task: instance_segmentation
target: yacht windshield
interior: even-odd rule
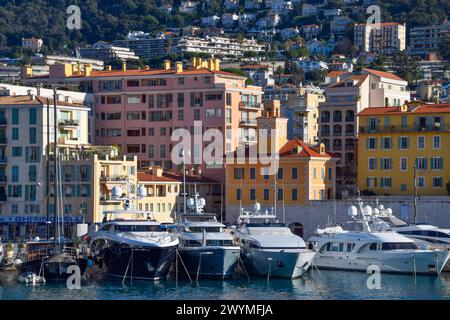
[[[413,243],[382,243],[382,250],[398,250],[413,249],[417,249],[417,246]]]
[[[266,222],[262,223],[249,223],[245,226],[250,227],[285,227],[285,224],[281,223],[269,222]]]
[[[158,225],[115,225],[114,228],[117,232],[154,232],[161,231],[160,226]]]
[[[406,226],[407,224],[403,221],[393,216],[388,216],[390,217],[379,217],[381,220],[387,223],[391,226],[395,227]]]
[[[195,233],[202,233],[204,229],[206,233],[219,233],[221,232],[221,228],[219,227],[190,227],[189,230],[190,232]]]

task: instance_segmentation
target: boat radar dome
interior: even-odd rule
[[[147,190],[144,186],[140,185],[139,187],[138,185],[137,192],[137,196],[142,197],[148,196],[147,195]]]
[[[368,205],[366,205],[363,209],[363,211],[364,215],[371,216],[372,214],[372,207]]]
[[[378,208],[380,209],[378,210],[384,210],[384,208],[383,204],[380,204]]]
[[[204,207],[206,204],[206,200],[204,198],[200,198],[198,201],[198,205],[202,207]]]
[[[260,211],[261,207],[260,203],[256,202],[254,205],[254,210],[256,211]]]
[[[393,214],[393,210],[391,208],[387,208],[386,211],[387,214]]]
[[[189,198],[187,201],[187,206],[192,209],[194,207],[195,203],[194,199],[193,198]]]
[[[378,208],[374,208],[373,211],[374,214],[379,214],[380,212]]]
[[[118,186],[114,186],[112,189],[111,194],[112,192],[112,197],[115,198],[120,198],[122,195],[122,189]]]
[[[352,206],[348,207],[348,215],[351,217],[353,217],[357,216],[357,208],[355,206]]]

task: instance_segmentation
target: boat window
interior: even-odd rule
[[[437,237],[444,238],[450,238],[450,235],[446,233],[442,232],[437,232]]]
[[[189,231],[193,233],[203,233],[204,231],[204,230],[208,233],[220,233],[222,229],[221,227],[189,227]]]
[[[107,224],[105,225],[100,229],[104,231],[108,231],[112,230],[113,225],[111,224]]]
[[[344,243],[339,243],[339,252],[343,252],[344,250]]]
[[[355,244],[349,243],[347,245],[347,252],[349,252],[353,251]]]
[[[202,242],[201,241],[191,240],[184,240],[184,244],[185,246],[194,247],[198,247],[202,246]]]
[[[336,252],[340,251],[339,250],[339,243],[332,243],[331,250],[331,251]]]
[[[208,245],[206,246],[232,246],[233,244],[232,240],[208,240],[206,244]]]
[[[260,246],[259,245],[252,242],[250,242],[249,245],[250,248],[260,248]]]
[[[331,243],[327,243],[326,247],[326,251],[331,251]]]
[[[286,225],[282,223],[268,222],[266,223],[249,223],[245,226],[250,227],[285,227]]]
[[[372,243],[369,248],[371,250],[377,250],[377,243]]]
[[[398,250],[413,249],[417,249],[417,247],[414,243],[410,242],[412,243],[382,243],[382,250]]]
[[[158,225],[115,225],[115,227],[116,231],[121,232],[154,232],[161,231],[160,226]]]

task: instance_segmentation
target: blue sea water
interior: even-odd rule
[[[439,277],[402,275],[386,274],[381,274],[381,289],[367,289],[367,282],[368,275],[360,272],[318,270],[312,270],[302,278],[294,280],[264,279],[215,281],[211,280],[201,280],[197,284],[185,280],[177,282],[173,279],[157,282],[135,281],[131,284],[128,280],[123,286],[121,280],[103,280],[99,282],[83,282],[81,289],[68,290],[65,283],[50,283],[43,285],[31,286],[12,281],[0,283],[0,300],[136,300],[195,300],[199,299],[230,300],[303,300],[307,299],[324,300],[349,299],[385,299],[389,300],[412,299],[450,299],[450,274],[443,274]]]

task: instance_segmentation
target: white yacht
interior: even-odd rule
[[[244,265],[247,271],[254,275],[261,276],[287,278],[291,279],[300,277],[308,270],[311,265],[315,252],[307,249],[304,240],[300,237],[292,233],[290,229],[283,224],[278,222],[276,215],[270,214],[266,211],[262,213],[257,202],[253,212],[242,212],[238,219],[238,226],[232,231],[241,247]]]
[[[167,225],[153,220],[151,212],[134,210],[130,206],[129,199],[125,198],[124,210],[104,211],[105,218],[101,226],[98,231],[93,231],[88,234],[91,249],[97,257],[101,258],[106,266],[108,275],[124,278],[131,278],[147,280],[158,280],[166,277],[175,258],[176,250],[179,243],[177,235],[169,230]],[[122,215],[144,217],[144,219],[126,220],[114,217]],[[122,193],[118,187],[113,187],[113,193],[119,198]],[[141,189],[141,196],[145,191]],[[108,220],[108,216],[113,217]]]
[[[349,207],[349,215],[353,218],[343,228],[339,226],[330,228],[318,229],[314,235],[308,239],[308,247],[314,249],[317,253],[314,259],[314,264],[319,268],[326,269],[349,270],[366,271],[369,266],[374,265],[378,266],[382,272],[437,275],[442,271],[450,257],[450,252],[443,250],[420,250],[414,241],[400,234],[390,231],[373,231],[370,226],[370,218],[372,214],[372,208],[368,206],[363,207],[360,201],[360,214],[358,218],[358,209],[354,206]]]
[[[237,265],[240,253],[240,248],[235,242],[233,237],[228,233],[224,232],[225,225],[217,221],[215,214],[204,213],[205,199],[199,198],[197,192],[194,198],[188,199],[187,204],[189,211],[182,214],[178,217],[177,232],[180,241],[179,248],[179,252],[187,272],[191,275],[198,277],[209,277],[226,278],[232,276]]]
[[[375,230],[391,230],[414,240],[418,246],[425,248],[431,248],[450,249],[450,229],[443,229],[431,224],[423,223],[409,224],[395,216],[391,208],[386,208],[381,204],[373,209],[373,213],[371,217],[371,227]]]

